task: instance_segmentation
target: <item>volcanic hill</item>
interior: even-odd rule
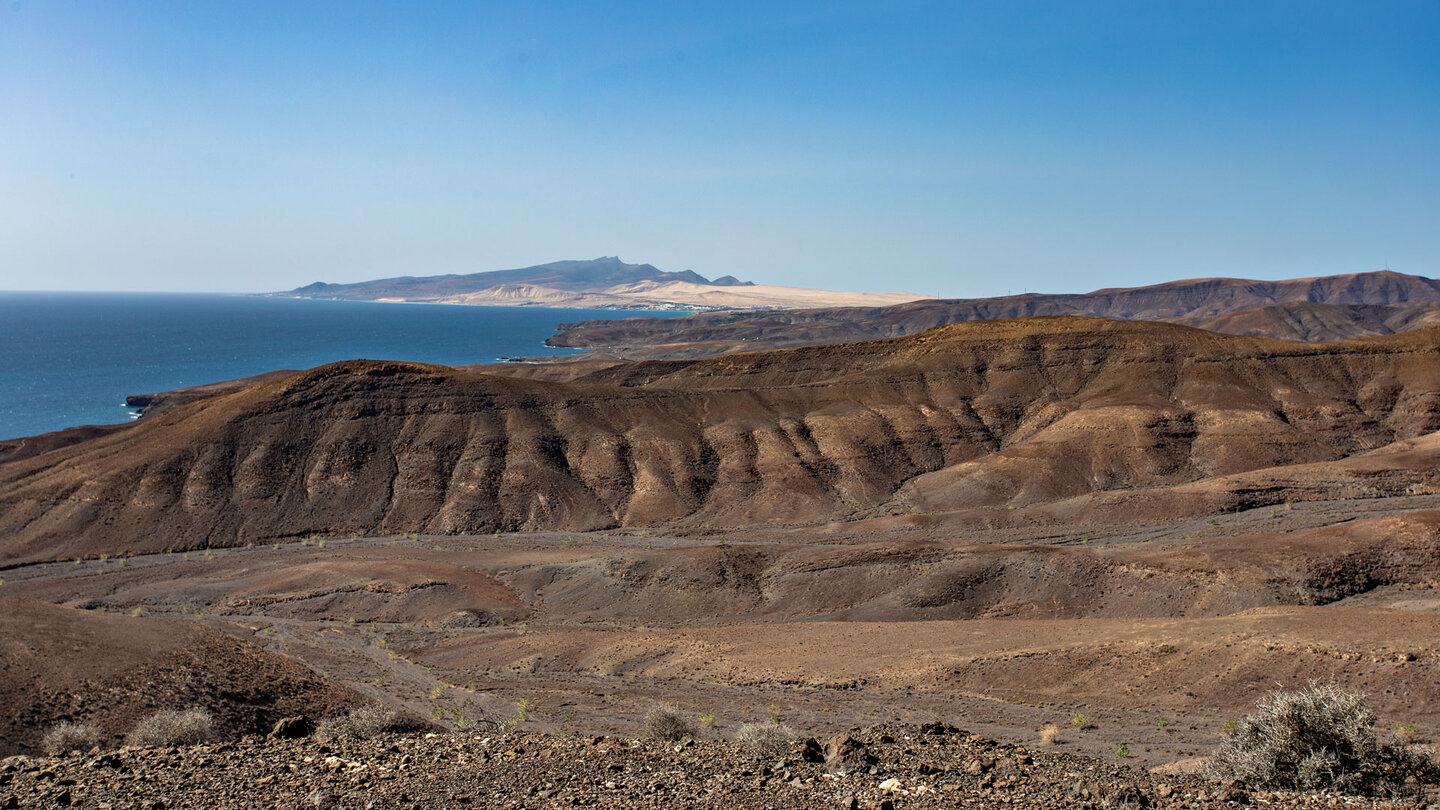
[[[524,268],[457,275],[393,278],[346,284],[314,283],[282,294],[290,297],[500,306],[528,306],[610,309],[711,310],[761,310],[792,307],[881,306],[929,297],[905,293],[851,293],[757,284],[727,276],[712,281],[692,271],[664,272],[648,264],[627,264],[614,256],[585,261],[561,261]]]
[[[1226,333],[1309,341],[1324,341],[1384,335],[1440,324],[1440,282],[1421,277],[1381,271],[1275,282],[1220,278],[1178,281],[1138,288],[1105,289],[1083,294],[1035,294],[979,299],[935,299],[878,307],[819,308],[773,312],[720,312],[665,319],[647,318],[563,323],[550,345],[589,349],[604,355],[634,359],[692,359],[739,351],[845,342],[910,335],[938,326],[958,322],[1061,315],[1092,316],[1114,319],[1174,322]]]
[[[805,525],[869,517],[1045,505],[1100,493],[1182,485],[1248,487],[1238,476],[1265,468],[1333,463],[1440,429],[1440,329],[1359,341],[1311,344],[1222,335],[1178,326],[1069,317],[955,324],[904,338],[721,357],[700,362],[621,365],[564,383],[497,377],[435,366],[364,361],[334,364],[173,408],[122,430],[0,466],[0,558],[5,564],[251,543],[318,533],[465,533],[543,529],[588,530],[622,526],[739,527]],[[1435,473],[1422,470],[1365,479],[1380,492],[1431,491]],[[1305,494],[1298,483],[1247,495],[1251,504]]]

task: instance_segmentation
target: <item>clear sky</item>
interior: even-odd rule
[[[1172,2],[575,2],[267,2],[7,0],[0,7],[0,289],[283,290],[311,282],[471,272],[606,255],[709,275],[849,290],[904,290],[956,297],[1031,291],[1075,291],[1212,275],[1276,278],[1380,269],[1440,277],[1440,4],[1431,0]]]

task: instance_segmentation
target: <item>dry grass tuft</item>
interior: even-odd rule
[[[795,730],[783,723],[765,722],[755,722],[742,725],[737,731],[735,739],[756,755],[763,757],[774,757],[784,754],[794,739],[798,736]]]
[[[43,737],[42,746],[49,756],[60,756],[75,751],[86,752],[97,746],[100,738],[98,729],[94,725],[65,722],[50,729]]]
[[[136,747],[170,747],[195,745],[209,740],[213,730],[213,716],[208,710],[198,707],[181,711],[173,710],[161,710],[141,720],[127,737],[127,744]]]
[[[1059,741],[1060,729],[1058,725],[1052,724],[1046,724],[1040,728],[1039,733],[1041,744],[1047,746],[1053,746]]]
[[[316,728],[315,736],[322,740],[345,739],[371,739],[388,730],[393,726],[397,718],[395,712],[378,705],[370,705],[353,709],[344,715],[327,718],[321,721]]]
[[[1271,692],[1257,703],[1257,712],[1242,719],[1233,734],[1216,752],[1208,768],[1211,777],[1227,782],[1237,782],[1255,789],[1310,790],[1330,789],[1353,794],[1376,796],[1418,795],[1421,781],[1432,778],[1436,766],[1395,741],[1379,741],[1374,734],[1375,719],[1362,695],[1333,684],[1311,683],[1304,690]]]
[[[678,712],[667,706],[659,706],[652,710],[646,717],[644,728],[644,735],[647,739],[665,742],[677,742],[686,738],[694,736],[694,730],[688,722],[682,718]]]

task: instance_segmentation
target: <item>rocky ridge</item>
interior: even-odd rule
[[[834,307],[765,312],[713,312],[668,319],[640,318],[563,323],[549,345],[591,350],[596,355],[633,359],[693,359],[745,351],[900,337],[944,325],[963,322],[1054,316],[1098,317],[1121,320],[1174,322],[1220,332],[1291,340],[1324,341],[1387,335],[1440,323],[1440,282],[1424,277],[1381,271],[1315,278],[1271,281],[1223,278],[1185,280],[1138,288],[1105,289],[1083,294],[1031,294],[979,299],[932,299],[879,307]]]
[[[801,524],[934,509],[1023,507],[1108,491],[1183,484],[1277,466],[1331,462],[1440,430],[1440,332],[1429,330],[1348,343],[1313,345],[1226,336],[1164,324],[1057,318],[952,325],[907,338],[724,357],[675,367],[621,367],[565,384],[478,375],[438,366],[362,361],[335,364],[178,407],[98,438],[0,466],[0,561],[10,563],[234,545],[322,533],[457,533],[670,525],[731,528]],[[1430,487],[1436,482],[1410,478],[1402,486]]]

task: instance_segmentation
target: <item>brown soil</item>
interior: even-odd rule
[[[1151,525],[1118,527],[1083,538],[998,529],[957,538],[920,528],[844,528],[821,538],[797,529],[753,536],[624,532],[304,541],[273,546],[18,567],[7,572],[6,593],[119,613],[142,609],[148,621],[197,617],[299,661],[355,691],[449,725],[504,720],[525,700],[528,728],[634,734],[649,707],[667,701],[695,715],[713,711],[723,732],[776,706],[795,727],[820,735],[880,721],[945,719],[999,738],[1034,742],[1038,727],[1084,713],[1089,727],[1067,733],[1066,749],[1103,755],[1125,742],[1139,763],[1154,766],[1203,755],[1221,740],[1221,723],[1237,718],[1274,685],[1332,679],[1368,693],[1386,726],[1411,722],[1427,740],[1440,737],[1435,671],[1440,651],[1435,615],[1440,608],[1440,511],[1413,511],[1418,502],[1440,505],[1434,496],[1327,502]]]
[[[118,744],[139,719],[157,710],[202,706],[214,714],[218,733],[228,736],[269,730],[277,718],[298,714],[329,714],[363,702],[359,695],[322,678],[295,661],[275,655],[196,620],[128,616],[74,609],[24,599],[2,598],[0,604],[0,703],[9,708],[0,718],[0,755],[37,751],[42,732],[65,720],[96,725],[108,746]]]
[[[1062,727],[1058,750],[1112,760],[1123,743],[1133,766],[1186,770],[1222,740],[1222,727],[1275,687],[1316,678],[1367,691],[1384,729],[1411,724],[1420,742],[1440,740],[1440,329],[1321,346],[1238,337],[1163,325],[1068,318],[958,325],[896,340],[665,363],[595,364],[569,383],[499,377],[425,365],[357,362],[324,367],[153,414],[132,427],[0,465],[0,652],[11,692],[2,696],[21,707],[2,730],[8,750],[30,750],[39,733],[61,719],[97,720],[113,741],[140,713],[200,702],[225,716],[225,733],[253,731],[281,713],[317,718],[368,697],[463,734],[320,753],[305,743],[135,756],[139,772],[181,801],[253,806],[266,796],[238,789],[259,776],[246,758],[267,762],[283,802],[309,801],[311,790],[458,807],[460,794],[476,803],[547,806],[558,797],[614,804],[703,802],[707,797],[741,806],[833,806],[838,796],[819,771],[746,766],[720,741],[681,751],[619,747],[636,778],[593,781],[590,750],[572,735],[605,734],[632,738],[654,705],[670,703],[689,718],[709,717],[704,737],[731,739],[743,722],[778,717],[804,734],[827,736],[878,723],[941,721],[1032,746],[1046,723]],[[910,806],[1103,801],[1043,764],[1034,783],[1013,795],[918,743],[855,786],[861,801],[878,801],[885,772],[907,785],[929,775],[936,794],[889,797]],[[69,787],[78,796],[139,806],[151,792],[120,798],[107,766],[83,759],[10,771],[20,800],[42,804]],[[406,755],[475,765],[421,780],[389,760]],[[484,747],[475,728],[571,734]],[[332,754],[364,763],[321,772]]]
[[[1286,339],[1324,341],[1383,335],[1433,325],[1440,316],[1440,281],[1383,271],[1316,278],[1272,281],[1220,278],[1185,280],[1144,287],[1100,290],[1083,294],[1031,294],[982,299],[928,300],[883,307],[822,308],[771,312],[717,312],[671,319],[639,318],[561,323],[559,334],[549,340],[550,345],[589,349],[597,354],[631,359],[690,359],[766,349],[836,343],[913,335],[937,326],[962,322],[1067,315],[1138,321],[1169,321],[1223,332]]]
[[[470,374],[442,367],[359,361],[337,364],[175,408],[125,430],[0,467],[0,561],[13,563],[246,544],[315,533],[468,532],[527,529],[593,530],[617,526],[749,527],[814,524],[880,514],[917,514],[947,509],[1027,507],[1102,492],[1181,485],[1274,467],[1333,462],[1440,429],[1440,329],[1347,343],[1312,345],[1225,336],[1174,326],[1063,318],[952,325],[906,339],[743,355],[645,370],[619,384],[550,383]],[[1433,472],[1411,470],[1385,486],[1435,491]],[[1301,499],[1314,494],[1273,486],[1270,498]]]

